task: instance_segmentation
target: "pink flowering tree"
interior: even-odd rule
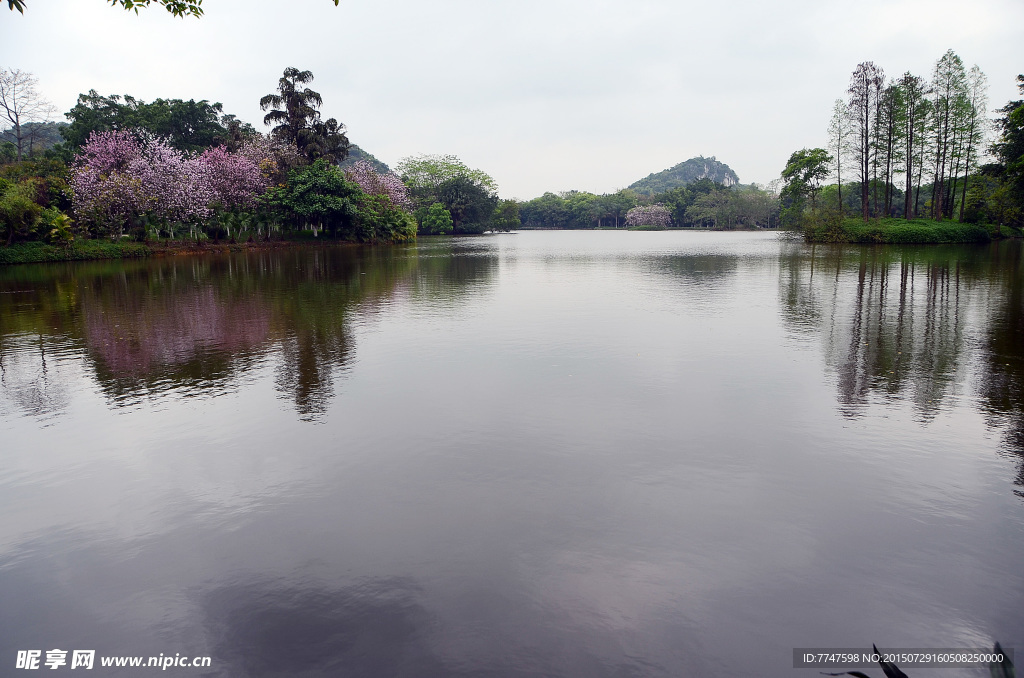
[[[224,209],[246,209],[254,206],[257,198],[267,188],[268,180],[259,163],[241,151],[232,154],[222,146],[207,149],[198,159],[204,168],[209,186],[213,194],[213,202]]]
[[[648,226],[659,228],[668,228],[671,224],[671,213],[664,205],[658,204],[634,207],[627,212],[625,218],[627,226],[632,227]]]
[[[406,186],[399,176],[391,172],[383,173],[378,172],[369,161],[361,160],[345,169],[346,177],[358,184],[366,195],[385,196],[396,207],[409,212],[412,207],[412,203]]]
[[[144,210],[144,194],[140,180],[131,175],[128,168],[142,155],[142,148],[135,136],[128,132],[120,131],[92,133],[72,169],[69,183],[73,193],[73,207],[77,222],[97,234],[106,235],[121,235],[133,216]]]
[[[170,146],[165,140],[124,132],[93,133],[83,148],[72,170],[73,205],[78,222],[96,234],[118,236],[133,224],[142,222],[161,224],[173,233],[173,224],[186,224],[194,234],[196,227],[206,224],[218,210],[238,210],[252,208],[269,183],[269,178],[274,169],[274,156],[270,147],[264,148],[256,141],[233,153],[221,147],[208,149],[200,155],[190,156]]]

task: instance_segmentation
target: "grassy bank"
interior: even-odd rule
[[[39,242],[29,242],[15,243],[8,247],[0,245],[0,264],[9,264],[85,260],[133,258],[150,256],[152,250],[147,244],[134,242],[112,242],[105,240],[81,240],[76,242],[68,249]]]
[[[306,245],[355,245],[351,241],[335,239],[323,236],[316,238],[298,233],[296,238],[285,240],[260,240],[231,243],[225,241],[217,242],[206,240],[152,240],[144,242],[97,240],[78,240],[68,249],[39,242],[28,242],[16,243],[8,247],[0,245],[0,265],[87,260],[138,258],[153,256],[170,256],[184,254],[221,253]]]
[[[819,220],[808,225],[805,229],[805,237],[809,242],[826,243],[830,242],[878,244],[975,243],[1002,237],[1020,237],[1020,230],[1003,226],[1001,230],[993,225],[966,224],[954,221],[940,221],[925,219],[904,220],[896,218],[876,219],[866,222],[857,218],[847,218],[843,220]]]

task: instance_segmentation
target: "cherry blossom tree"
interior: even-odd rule
[[[189,155],[174,148],[165,140],[126,131],[93,133],[83,148],[72,171],[73,206],[78,221],[97,234],[120,236],[131,222],[144,215],[159,222],[201,225],[212,217],[217,209],[250,209],[267,187],[275,165],[273,150],[269,145],[258,142],[246,145],[233,154],[222,147],[211,148],[198,155]]]
[[[634,207],[627,212],[625,218],[627,226],[633,227],[642,226],[652,226],[666,228],[671,225],[671,213],[664,205],[658,204]]]
[[[347,178],[359,185],[363,192],[369,195],[385,195],[393,205],[407,211],[411,210],[412,204],[406,185],[395,173],[380,173],[373,167],[372,163],[366,160],[360,160],[344,170]]]

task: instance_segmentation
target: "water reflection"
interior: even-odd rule
[[[23,648],[90,647],[113,654],[211,654],[217,676],[451,675],[554,676],[792,675],[790,648],[879,644],[965,648],[1019,636],[1024,624],[1024,506],[1011,491],[1024,489],[1024,294],[1020,242],[980,248],[813,248],[761,233],[522,233],[492,238],[435,238],[395,248],[292,249],[225,256],[0,269],[0,422],[0,658]]]
[[[977,271],[961,266],[961,257],[972,256],[967,251],[948,248],[931,249],[807,247],[791,247],[780,262],[780,292],[784,320],[795,336],[821,336],[827,365],[837,374],[837,401],[844,416],[853,418],[863,415],[873,396],[908,399],[912,403],[922,420],[934,418],[944,399],[952,393],[963,363],[970,322],[968,308],[984,294]]]
[[[283,677],[342,675],[375,676],[454,676],[434,654],[429,631],[432,621],[421,601],[422,593],[412,581],[399,578],[368,578],[347,586],[333,587],[323,582],[292,582],[276,580],[233,583],[205,594],[202,606],[208,636],[212,639],[212,654],[218,658],[223,675]]]
[[[9,351],[0,351],[0,387],[19,410],[33,417],[45,417],[58,414],[69,405],[68,385],[72,378],[65,366],[60,360],[60,345],[55,349],[53,339],[42,335],[19,335],[8,340]]]
[[[353,247],[254,253],[223,257],[159,259],[145,262],[109,262],[63,266],[9,267],[0,273],[0,369],[10,397],[25,414],[59,413],[67,404],[46,360],[49,343],[80,346],[92,365],[96,381],[114,406],[135,404],[142,398],[173,390],[191,397],[218,394],[233,387],[261,359],[274,359],[278,392],[292,401],[301,419],[314,420],[323,415],[335,392],[335,383],[354,356],[352,319],[356,310],[365,317],[393,297],[399,284],[415,287],[422,295],[453,300],[451,295],[475,288],[496,270],[495,257],[453,256],[451,251],[421,258],[366,248]],[[26,341],[38,344],[37,351],[25,351]]]
[[[976,391],[981,409],[988,415],[989,425],[1003,434],[1007,452],[1020,457],[1018,485],[1024,488],[1024,281],[1020,241],[1012,241],[983,246],[913,248],[813,247],[791,246],[782,254],[779,281],[783,320],[795,337],[822,339],[826,364],[836,375],[836,398],[841,414],[849,418],[863,417],[874,400],[911,402],[922,422],[932,421],[955,398],[971,398],[971,390]]]
[[[1006,450],[1018,458],[1017,494],[1024,499],[1024,349],[1024,259],[1021,247],[995,248],[993,259],[993,277],[998,283],[998,293],[994,294],[989,306],[989,322],[987,335],[983,342],[985,349],[983,367],[980,371],[979,388],[983,406],[993,425],[1003,429]]]

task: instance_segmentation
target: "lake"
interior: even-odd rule
[[[969,247],[813,247],[776,233],[518,232],[478,238],[437,238],[391,247],[294,248],[229,255],[0,267],[0,662],[10,676],[20,650],[96,650],[95,675],[149,675],[155,670],[102,668],[100,656],[210,656],[210,668],[169,668],[167,676],[818,676],[819,669],[793,668],[793,648],[952,648],[1013,646],[1024,637],[1024,263],[1020,241]],[[989,675],[982,670],[905,669],[913,676]]]

